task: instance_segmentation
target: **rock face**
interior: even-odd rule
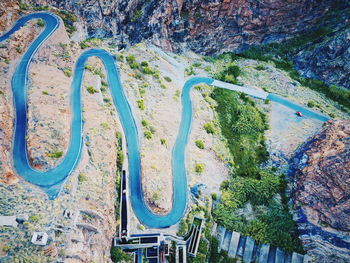
[[[149,1],[133,0],[129,1],[123,0],[86,0],[82,1],[70,0],[66,1],[54,0],[42,0],[36,1],[28,0],[24,2],[33,4],[50,5],[73,12],[84,20],[86,29],[89,36],[113,36],[118,40],[120,48],[129,43],[133,44],[145,40],[149,40],[161,47],[172,51],[176,51],[186,48],[205,54],[243,49],[249,45],[254,44],[267,43],[284,39],[308,28],[335,3],[331,0],[290,0],[286,1],[278,0],[264,0],[260,1],[244,0],[179,0]]]
[[[296,68],[304,77],[320,79],[328,84],[335,84],[350,89],[350,40],[350,9],[348,8],[330,14],[330,21],[322,23],[318,25],[331,31],[323,39],[315,41],[314,43],[309,43],[300,50],[293,58]]]
[[[304,246],[308,253],[319,260],[315,262],[348,262],[350,254],[350,237],[349,233],[350,229],[350,121],[331,121],[326,123],[320,133],[314,137],[301,154],[297,161],[297,167],[295,176],[294,195],[294,200],[297,206],[297,210],[298,224]]]

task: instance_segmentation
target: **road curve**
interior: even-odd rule
[[[101,49],[91,49],[83,53],[79,58],[75,66],[74,77],[72,84],[71,99],[72,116],[70,132],[70,143],[66,154],[61,163],[53,169],[43,172],[35,170],[29,165],[26,142],[27,108],[26,96],[26,82],[28,74],[28,69],[33,56],[45,40],[58,28],[60,21],[55,15],[48,13],[35,13],[20,18],[11,30],[0,37],[0,42],[5,40],[30,20],[40,18],[46,22],[44,29],[31,45],[23,56],[16,69],[12,79],[12,88],[16,115],[13,148],[13,160],[14,166],[19,175],[29,182],[40,187],[46,191],[50,199],[54,199],[58,194],[64,183],[79,161],[83,141],[82,137],[81,88],[85,64],[88,58],[94,56],[99,57],[104,64],[112,97],[120,118],[126,136],[129,168],[130,198],[133,210],[141,223],[153,228],[165,228],[177,223],[182,217],[186,209],[187,203],[187,180],[185,162],[185,152],[192,121],[192,105],[190,97],[190,91],[193,86],[202,83],[232,90],[243,92],[249,95],[263,99],[267,98],[287,106],[293,109],[298,108],[306,116],[324,121],[328,119],[324,116],[315,113],[275,95],[230,84],[204,77],[194,77],[188,80],[183,87],[181,99],[182,103],[182,117],[176,141],[172,153],[173,193],[173,203],[172,210],[166,215],[161,216],[153,213],[145,203],[141,184],[140,161],[138,134],[136,124],[129,104],[125,96],[120,80],[115,58],[106,51]]]

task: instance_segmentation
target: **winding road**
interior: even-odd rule
[[[31,14],[23,17],[18,20],[11,30],[0,37],[0,42],[7,39],[30,20],[39,18],[45,20],[45,27],[38,37],[32,43],[23,56],[14,73],[12,80],[12,88],[16,115],[13,145],[13,163],[17,173],[27,181],[44,189],[51,200],[57,197],[63,185],[78,163],[80,158],[83,140],[82,133],[83,124],[82,119],[81,89],[84,72],[84,66],[88,58],[95,56],[101,59],[107,72],[108,83],[114,103],[119,115],[126,136],[129,167],[129,178],[130,198],[133,209],[140,222],[152,228],[165,228],[177,223],[182,217],[186,209],[187,203],[187,180],[185,162],[185,151],[190,131],[192,119],[192,105],[190,97],[190,91],[193,86],[202,83],[218,87],[242,92],[261,99],[268,99],[282,104],[294,110],[301,111],[304,116],[323,121],[329,120],[328,118],[282,98],[276,95],[253,89],[230,84],[205,77],[193,77],[186,82],[182,91],[182,118],[176,141],[172,153],[173,193],[173,203],[172,210],[166,215],[162,216],[153,213],[145,203],[141,183],[139,142],[137,127],[131,109],[120,82],[118,69],[115,58],[106,51],[101,49],[91,49],[83,53],[78,59],[74,72],[74,78],[72,83],[71,100],[72,116],[70,132],[70,143],[66,154],[61,163],[53,169],[43,172],[33,169],[28,160],[26,140],[27,120],[27,93],[26,84],[28,76],[28,69],[33,57],[38,49],[45,41],[59,27],[61,20],[53,14],[44,12]]]

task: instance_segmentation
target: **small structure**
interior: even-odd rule
[[[74,214],[71,210],[65,209],[63,213],[63,216],[66,218],[71,219],[72,218]]]
[[[0,226],[7,226],[18,227],[18,224],[22,224],[26,221],[28,221],[28,215],[26,214],[20,214],[22,215],[12,216],[1,216],[0,214]]]
[[[31,242],[36,245],[40,245],[43,246],[47,244],[48,236],[46,232],[34,232],[32,237]]]
[[[204,226],[205,221],[201,218],[195,216],[190,230],[191,235],[187,241],[187,251],[189,256],[194,257],[196,256],[198,249],[201,237],[202,230]]]

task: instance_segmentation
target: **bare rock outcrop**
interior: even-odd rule
[[[317,258],[318,262],[348,262],[350,254],[350,140],[350,121],[329,121],[324,126],[320,133],[313,137],[311,141],[305,146],[296,161],[296,168],[293,198],[297,206],[296,215],[299,229],[304,246],[309,255]]]
[[[229,0],[182,0],[148,1],[134,0],[130,1],[122,0],[115,1],[111,0],[92,0],[76,1],[44,0],[36,1],[28,0],[24,2],[34,4],[49,5],[73,12],[84,20],[86,29],[89,36],[112,36],[118,40],[120,46],[137,43],[145,40],[149,40],[167,50],[176,51],[186,48],[205,54],[242,49],[252,44],[268,43],[285,39],[312,26],[335,2],[330,0],[317,1],[313,0],[265,0],[261,1],[241,0],[237,1]]]

